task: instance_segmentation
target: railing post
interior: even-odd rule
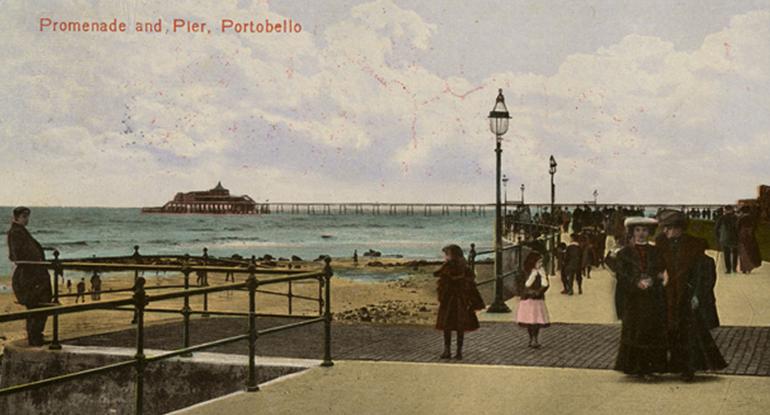
[[[202,317],[207,318],[210,316],[208,312],[208,293],[203,293],[203,312]],[[204,266],[208,264],[208,250],[205,246],[203,249],[203,264]],[[204,270],[204,277],[202,282],[204,286],[208,286],[208,273]]]
[[[288,314],[292,316],[293,310],[293,286],[292,281],[288,281]]]
[[[134,260],[137,264],[141,262],[139,250],[139,245],[134,245],[133,250],[134,248],[134,252],[132,256]],[[135,284],[139,277],[139,272],[137,268],[134,273],[134,282]]]
[[[469,265],[471,269],[471,270],[475,272],[475,262],[476,256],[475,243],[471,243],[470,245],[469,258]]]
[[[256,365],[255,363],[257,334],[256,321],[256,290],[258,286],[258,282],[255,275],[256,267],[255,263],[253,259],[249,267],[250,274],[247,281],[247,286],[249,293],[248,339],[249,345],[248,376],[246,390],[250,392],[259,391],[256,375]]]
[[[331,304],[331,280],[333,273],[330,263],[332,258],[328,256],[323,260],[325,261],[324,274],[323,278],[325,287],[324,314],[324,355],[321,367],[329,367],[333,366],[333,363],[331,355],[331,325],[332,321]]]
[[[59,258],[60,254],[59,250],[54,250],[53,254],[54,256],[54,274],[53,297],[53,303],[59,304],[59,276],[63,277],[63,268]],[[50,350],[60,350],[62,347],[59,341],[59,318],[58,313],[53,313],[53,336],[52,341],[49,347]]]
[[[144,345],[144,326],[143,322],[144,310],[148,302],[144,287],[146,280],[142,277],[138,278],[134,286],[134,302],[137,327],[135,361],[136,359],[135,386],[135,414],[139,415],[143,414],[144,373],[145,364]]]
[[[185,294],[183,298],[184,302],[182,310],[183,318],[183,348],[188,348],[190,345],[190,311],[189,296],[188,292],[189,288],[189,278],[190,274],[189,263],[189,254],[185,254],[185,257],[182,270],[184,277],[184,286]],[[179,356],[183,357],[192,357],[192,352],[187,352]]]

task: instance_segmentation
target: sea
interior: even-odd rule
[[[446,215],[425,216],[417,212],[413,215],[317,215],[278,213],[258,215],[185,215],[141,213],[139,208],[33,207],[28,230],[43,246],[58,249],[63,259],[103,256],[132,255],[134,245],[139,245],[141,254],[182,254],[201,255],[204,247],[208,249],[209,255],[227,257],[237,254],[244,257],[269,255],[290,258],[293,254],[310,261],[321,255],[350,258],[356,248],[360,257],[370,249],[381,252],[383,256],[400,256],[419,259],[441,259],[441,247],[453,242],[467,249],[473,243],[480,247],[490,247],[493,241],[494,213],[490,210],[484,217],[477,214],[463,216],[456,212]],[[11,268],[8,255],[6,238],[0,238],[0,276],[9,276]],[[6,228],[10,225],[12,207],[0,207],[0,214],[8,218]],[[52,251],[46,251],[46,258],[52,258]]]

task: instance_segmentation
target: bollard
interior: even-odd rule
[[[145,306],[149,303],[144,288],[145,280],[142,276],[137,281],[134,287],[134,303],[137,326],[136,345],[136,351],[135,358],[136,362],[135,383],[135,414],[139,415],[143,414],[144,373],[145,364],[144,345],[144,328],[143,319]]]
[[[59,304],[59,276],[63,277],[63,269],[59,258],[60,254],[59,250],[54,250],[53,254],[54,256],[54,275],[53,298],[53,303]],[[52,341],[49,347],[49,350],[60,350],[62,347],[59,341],[59,318],[58,313],[53,313]]]
[[[325,261],[324,274],[323,278],[325,289],[324,312],[324,355],[321,367],[329,367],[333,366],[333,363],[331,355],[331,325],[332,321],[331,304],[331,279],[334,274],[330,265],[331,257],[327,256],[324,260]]]
[[[249,351],[248,372],[248,376],[246,390],[249,392],[259,391],[259,387],[257,383],[256,374],[255,356],[256,352],[256,343],[258,335],[256,325],[256,291],[258,284],[255,274],[256,267],[254,262],[249,266],[250,274],[247,281],[247,286],[249,293],[249,309],[248,332]]]
[[[182,271],[184,275],[184,286],[185,294],[183,298],[184,304],[182,309],[183,319],[183,348],[188,348],[190,345],[190,313],[189,296],[187,292],[189,289],[189,277],[190,273],[189,266],[189,254],[185,254],[185,257]],[[182,357],[192,357],[192,352],[187,352],[180,355]]]

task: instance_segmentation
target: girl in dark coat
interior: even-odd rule
[[[442,249],[445,256],[445,263],[433,274],[438,278],[437,287],[439,306],[436,324],[436,329],[444,331],[444,350],[440,358],[445,359],[451,358],[451,331],[457,331],[457,343],[455,359],[462,359],[462,350],[465,332],[479,329],[479,322],[475,312],[484,308],[484,303],[475,284],[475,275],[468,265],[464,257],[462,249],[456,245],[448,245]]]
[[[668,346],[666,336],[667,325],[666,314],[666,300],[664,291],[663,264],[656,247],[649,244],[648,240],[657,223],[656,219],[640,217],[632,217],[624,221],[632,240],[616,254],[613,265],[617,280],[616,292],[617,304],[623,309],[618,313],[622,318],[622,326],[620,344],[615,366],[615,370],[649,379],[653,372],[661,373],[667,371],[667,356]]]

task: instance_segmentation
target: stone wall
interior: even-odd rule
[[[246,356],[220,355],[212,353],[198,353],[192,358],[174,358],[148,364],[145,373],[144,414],[161,414],[244,389],[247,373]],[[134,414],[135,395],[133,366],[25,392],[0,397],[0,414],[24,415],[29,414]],[[0,388],[131,359],[134,352],[128,349],[90,348],[65,346],[61,351],[26,347],[19,344],[10,344],[5,347],[0,376]],[[258,361],[258,383],[305,369],[300,365],[283,365]]]

